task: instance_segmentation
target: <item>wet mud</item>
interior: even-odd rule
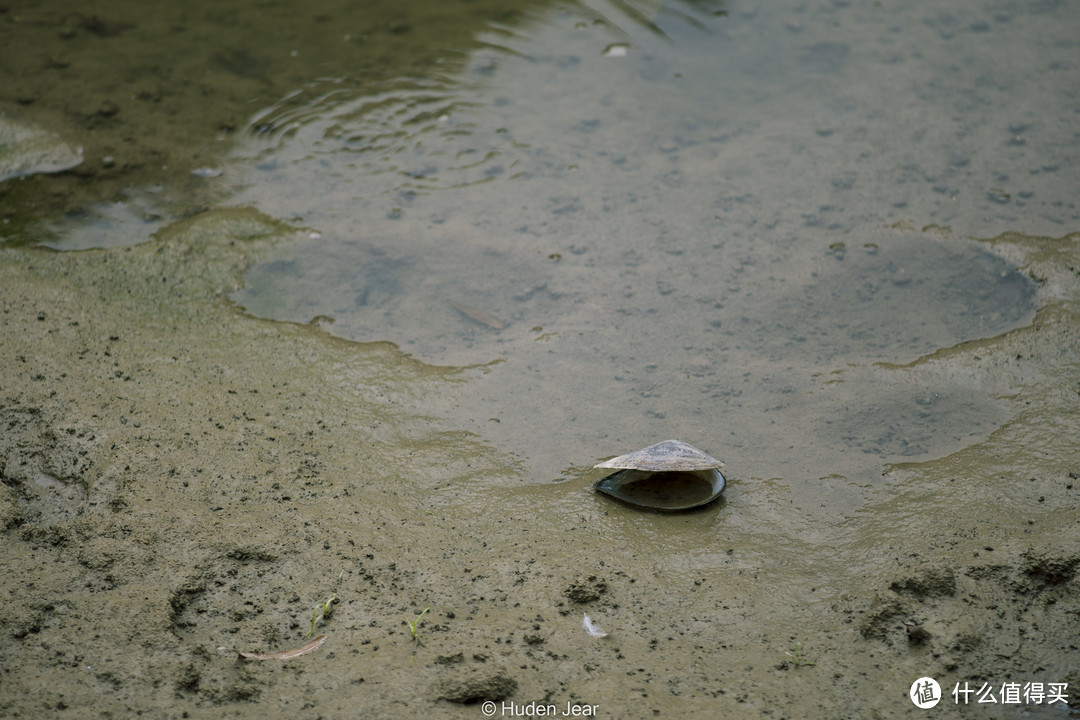
[[[644,515],[595,495],[588,472],[578,482],[539,486],[517,479],[512,459],[431,415],[430,405],[467,382],[459,371],[423,365],[389,345],[342,342],[315,326],[254,321],[224,301],[248,265],[293,231],[250,210],[201,215],[136,248],[58,254],[36,249],[3,252],[1,476],[3,709],[6,717],[214,717],[276,714],[474,717],[483,701],[595,705],[606,718],[721,714],[814,717],[890,717],[918,712],[906,698],[908,681],[931,674],[950,692],[954,681],[1076,683],[1080,555],[1076,519],[1080,466],[1075,447],[1077,308],[1076,235],[1061,240],[1002,237],[994,241],[1048,287],[1035,323],[1003,336],[923,357],[902,372],[953,372],[957,364],[1003,375],[1022,410],[987,440],[939,461],[893,466],[872,503],[840,527],[834,566],[824,553],[756,546],[752,522],[771,492],[768,480],[736,476],[723,509],[671,516]],[[240,659],[238,652],[289,651],[324,633],[323,647],[289,661]],[[610,635],[595,639],[581,628],[586,613]],[[714,553],[706,571],[693,569],[699,553]],[[619,542],[628,525],[636,526],[634,541]],[[986,715],[1007,718],[1007,705]]]

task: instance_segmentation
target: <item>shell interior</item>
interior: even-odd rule
[[[648,447],[595,465],[598,468],[629,469],[643,470],[656,472],[665,471],[693,471],[715,469],[723,467],[723,463],[692,446],[677,440],[668,440]]]
[[[598,481],[595,486],[598,491],[634,506],[663,511],[687,510],[705,505],[718,498],[725,487],[725,478],[715,467],[703,470],[653,471],[633,469],[622,469]]]

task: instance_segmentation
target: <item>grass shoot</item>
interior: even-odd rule
[[[418,645],[422,644],[418,635],[418,628],[421,621],[425,614],[429,613],[430,607],[423,610],[415,619],[407,621],[410,628],[413,640]]]

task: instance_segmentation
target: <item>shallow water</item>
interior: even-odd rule
[[[509,31],[480,35],[485,44],[453,72],[371,88],[355,77],[316,80],[254,118],[240,148],[239,200],[310,227],[313,236],[253,268],[234,300],[254,315],[301,322],[327,318],[329,332],[356,340],[390,340],[426,363],[487,366],[450,415],[520,459],[534,482],[575,476],[578,465],[676,435],[734,461],[746,476],[786,476],[802,484],[836,472],[869,478],[884,462],[942,456],[989,432],[1006,416],[990,394],[964,388],[908,387],[871,367],[878,362],[902,364],[944,347],[1003,332],[1030,320],[1034,311],[1032,283],[1004,261],[952,233],[1004,227],[1017,204],[989,197],[986,177],[967,169],[981,158],[979,144],[926,136],[935,118],[894,114],[902,106],[942,110],[923,96],[924,59],[911,43],[948,41],[929,19],[900,34],[901,9],[791,6],[785,9],[674,3],[650,6],[644,17],[601,2],[535,10]],[[1022,192],[1042,208],[1065,196],[1050,176],[1025,178]],[[953,84],[986,71],[972,57],[948,75]],[[1014,88],[980,88],[979,102],[1015,101]],[[459,312],[455,303],[487,313],[506,329],[487,326]],[[995,32],[1013,32],[1023,20],[1010,15],[995,22]],[[961,203],[983,216],[971,224],[954,209]],[[972,127],[993,124],[986,113],[965,120]]]

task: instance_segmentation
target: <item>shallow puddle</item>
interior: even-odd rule
[[[873,363],[902,364],[945,347],[1006,332],[1034,316],[1034,284],[1006,262],[938,225],[914,233],[900,218],[942,219],[943,210],[931,188],[900,213],[907,184],[885,158],[845,162],[868,119],[845,108],[792,102],[792,96],[853,92],[874,113],[895,103],[894,91],[862,75],[854,87],[849,43],[812,41],[812,32],[747,66],[760,47],[752,30],[782,32],[758,10],[710,12],[703,6],[657,6],[649,21],[610,7],[570,6],[524,19],[516,33],[490,38],[455,73],[365,91],[353,79],[316,81],[255,117],[237,153],[250,161],[238,198],[310,227],[310,236],[251,269],[233,300],[253,315],[303,323],[317,320],[332,334],[359,341],[388,340],[425,363],[484,367],[445,414],[518,457],[528,479],[541,482],[578,476],[578,465],[668,436],[679,436],[734,461],[746,476],[785,476],[798,484],[839,472],[849,477],[872,477],[884,462],[942,456],[992,431],[1007,415],[992,393],[966,387],[908,387]],[[804,168],[828,164],[848,168],[824,180]],[[625,55],[603,52],[616,40],[626,43]],[[884,31],[871,14],[860,32]],[[774,145],[791,144],[780,164]]]

